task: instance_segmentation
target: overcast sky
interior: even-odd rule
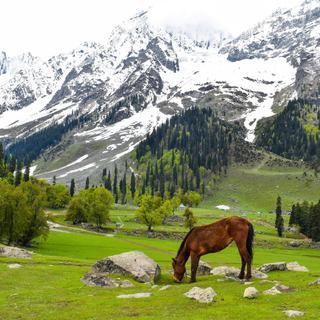
[[[27,51],[43,57],[48,57],[55,54],[68,51],[85,41],[92,41],[105,42],[111,29],[122,21],[151,6],[155,8],[159,22],[178,26],[182,28],[190,29],[199,25],[203,28],[204,24],[210,30],[217,28],[226,30],[235,36],[244,31],[270,14],[279,7],[291,7],[303,2],[301,0],[192,0],[71,0],[1,0],[0,37],[0,51],[5,51],[10,55],[18,54]]]

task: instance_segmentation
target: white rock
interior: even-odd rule
[[[249,285],[253,284],[253,282],[244,282],[244,285]]]
[[[318,279],[314,281],[309,284],[310,285],[320,285],[320,279]]]
[[[309,269],[304,266],[302,266],[297,262],[291,262],[287,263],[287,269],[291,271],[305,272],[309,272]]]
[[[300,317],[304,315],[304,312],[299,311],[295,310],[284,310],[286,311],[282,311],[289,317]]]
[[[8,264],[8,268],[13,269],[17,269],[23,266],[20,264]]]
[[[162,291],[166,290],[172,286],[170,285],[166,285],[162,287],[158,290],[160,291]]]
[[[110,256],[104,259],[97,262],[93,267],[93,272],[100,273],[106,273],[121,274],[125,276],[131,276],[137,281],[146,283],[149,282],[155,282],[158,278],[160,274],[160,268],[158,264],[153,260],[147,256],[143,252],[137,251],[132,251],[116,255]]]
[[[271,287],[273,288],[264,291],[263,293],[266,295],[274,295],[281,294],[281,291],[280,291],[274,287]]]
[[[189,298],[194,299],[200,302],[201,303],[208,303],[212,302],[214,298],[217,294],[214,290],[210,287],[203,289],[199,287],[193,287],[193,288],[188,291],[189,292],[184,293],[185,296]]]
[[[253,299],[257,297],[258,297],[259,293],[257,289],[254,287],[249,287],[244,290],[244,294],[243,296],[244,298]]]
[[[154,289],[158,287],[158,285],[152,285],[152,287],[150,288]]]
[[[12,258],[30,258],[32,257],[32,253],[24,249],[22,249],[17,247],[3,246],[4,247],[0,247],[0,256]]]
[[[120,295],[116,297],[119,298],[125,298],[123,299],[130,298],[140,298],[149,297],[153,294],[151,293],[134,293],[136,294],[132,294]]]

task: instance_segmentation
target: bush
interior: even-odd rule
[[[190,208],[186,208],[184,214],[185,220],[184,225],[185,223],[185,227],[189,228],[191,230],[194,226],[196,224],[197,220],[194,216],[193,212]]]
[[[60,209],[65,208],[68,204],[70,200],[70,196],[69,191],[67,187],[61,184],[57,184],[53,185],[49,185],[47,188],[46,193],[47,191],[47,196],[48,206],[53,209]]]
[[[198,206],[201,201],[201,195],[198,193],[194,191],[188,191],[183,195],[182,200],[183,204],[189,207]]]
[[[99,227],[106,223],[109,218],[109,211],[112,207],[114,203],[114,200],[111,192],[102,187],[99,187],[95,189],[89,189],[81,190],[78,195],[74,196],[70,202],[67,212],[66,220],[70,221],[74,224],[85,222],[89,222],[93,223]]]

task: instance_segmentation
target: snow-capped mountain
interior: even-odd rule
[[[320,64],[316,58],[319,54],[319,0],[305,1],[301,7],[286,11],[278,11],[252,30],[229,42],[228,35],[223,35],[221,31],[213,32],[207,41],[176,30],[170,30],[154,24],[149,17],[149,12],[143,12],[116,27],[104,44],[85,43],[69,53],[57,55],[46,61],[27,53],[18,57],[9,57],[4,53],[0,53],[0,136],[12,147],[14,142],[28,143],[34,137],[39,137],[39,146],[43,141],[41,133],[48,135],[48,128],[54,127],[62,135],[51,139],[46,136],[46,148],[40,149],[42,155],[37,162],[36,174],[50,179],[54,175],[63,182],[68,182],[72,178],[81,179],[87,176],[98,176],[102,168],[114,166],[114,162],[132,150],[136,144],[158,125],[177,112],[194,104],[215,108],[219,116],[232,121],[241,120],[248,130],[247,139],[253,142],[255,125],[259,119],[273,114],[272,107],[281,105],[294,96],[314,96],[316,89],[316,78],[311,71],[319,68]]]

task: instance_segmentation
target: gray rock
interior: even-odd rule
[[[158,264],[153,260],[147,256],[143,252],[137,251],[133,251],[111,256],[97,262],[93,267],[92,271],[95,273],[120,274],[126,276],[132,276],[136,281],[141,282],[155,282],[159,278],[161,270]]]
[[[304,315],[304,312],[299,311],[295,310],[284,310],[283,312],[289,317],[300,317]]]
[[[133,294],[129,294],[121,295],[117,296],[117,298],[125,298],[123,299],[130,298],[142,298],[149,297],[153,294],[151,293],[137,293]]]
[[[258,271],[264,272],[277,271],[284,271],[288,270],[286,262],[276,262],[274,263],[270,263],[264,264],[258,268]]]
[[[197,273],[200,275],[210,275],[212,270],[212,268],[209,264],[205,262],[200,260],[199,263]]]
[[[281,291],[280,291],[274,287],[273,287],[269,289],[264,291],[263,293],[266,295],[274,295],[281,294]]]
[[[320,279],[318,279],[314,281],[309,284],[310,285],[320,285]]]
[[[215,296],[218,294],[210,287],[203,289],[199,287],[193,287],[193,288],[188,291],[189,292],[184,293],[185,296],[189,298],[194,299],[201,303],[209,303],[213,301]]]
[[[223,266],[218,267],[212,268],[212,270],[210,272],[211,275],[219,275],[224,276],[230,280],[231,278],[238,279],[239,273],[240,273],[240,269],[238,268]],[[264,273],[260,271],[256,270],[253,270],[252,275],[253,278],[262,279],[266,278],[269,276]]]
[[[22,249],[17,247],[3,246],[5,247],[0,247],[0,256],[4,257],[15,258],[30,258],[32,257],[32,253],[24,249]]]
[[[244,292],[243,297],[249,299],[253,299],[257,297],[258,297],[259,293],[257,289],[254,287],[249,287],[244,290]]]
[[[274,288],[281,292],[285,292],[292,291],[292,289],[287,286],[286,286],[282,284],[278,284],[274,286]]]
[[[309,269],[307,267],[303,266],[302,266],[297,262],[290,262],[288,263],[287,264],[287,269],[291,271],[305,272],[309,272]]]
[[[130,281],[126,280],[114,279],[110,278],[104,273],[88,273],[80,280],[84,283],[89,286],[97,286],[107,288],[115,288],[120,287],[124,288],[128,287],[132,287],[133,285]]]
[[[291,241],[290,243],[289,241],[289,246],[294,247],[299,247],[303,244],[299,241]]]
[[[8,264],[8,268],[11,269],[17,269],[22,267],[22,265],[20,264],[15,263],[17,264]]]

